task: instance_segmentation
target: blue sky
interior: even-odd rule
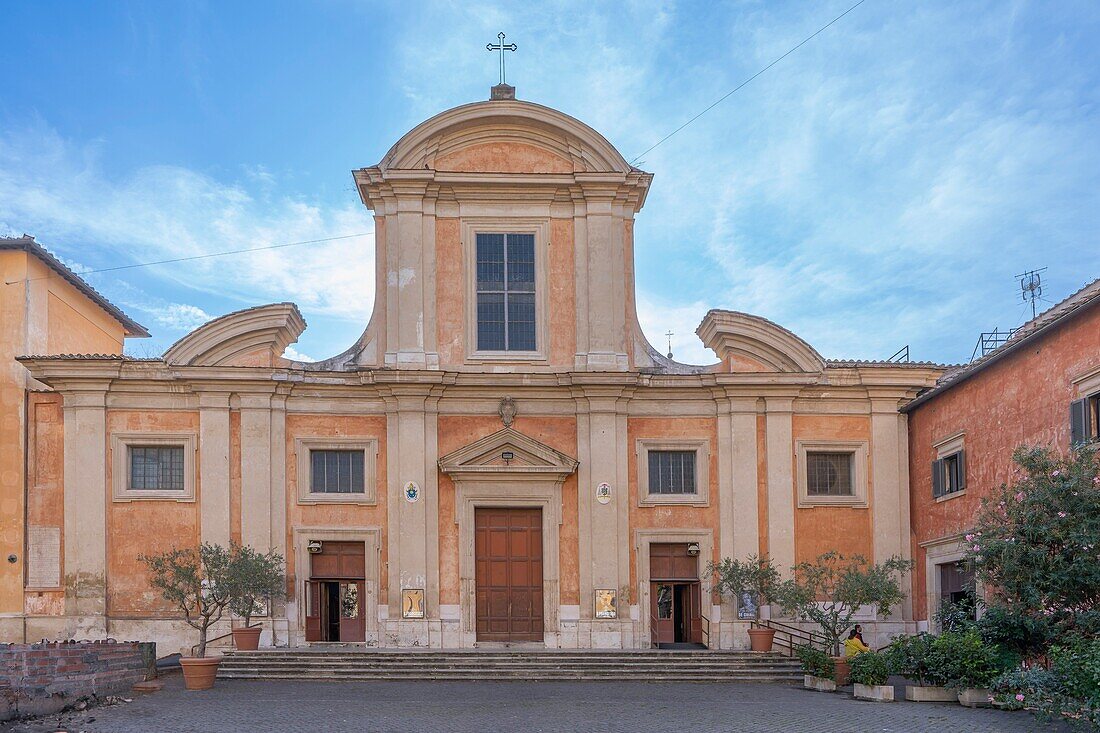
[[[594,126],[631,159],[852,4],[855,0],[770,2],[318,3],[4,3],[0,14],[0,233],[31,233],[74,267],[95,268],[372,231],[372,220],[353,191],[350,169],[374,164],[404,131],[445,108],[485,98],[496,77],[496,58],[483,48],[502,29],[520,46],[507,65],[519,97],[558,108]],[[677,359],[700,364],[714,360],[693,333],[707,308],[722,307],[757,313],[789,327],[829,357],[885,358],[907,343],[915,359],[966,361],[981,330],[1019,325],[1027,315],[1014,274],[1045,265],[1044,298],[1055,302],[1100,275],[1100,7],[1092,0],[907,3],[870,0],[640,161],[656,178],[636,227],[637,285],[642,326],[658,349],[671,329]],[[366,235],[328,243],[87,276],[90,282],[153,331],[154,338],[130,343],[133,354],[154,355],[208,317],[266,302],[295,300],[310,323],[295,352],[316,359],[336,354],[356,339],[373,304],[373,236]]]

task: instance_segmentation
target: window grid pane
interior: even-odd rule
[[[535,298],[535,255],[533,234],[478,233],[476,237],[477,281],[477,349],[481,351],[533,351],[537,349]]]
[[[696,451],[648,450],[649,484],[648,491],[652,494],[696,494],[695,473]]]
[[[806,456],[807,486],[807,493],[812,496],[853,496],[852,473],[852,465],[854,454],[850,452],[808,452]]]
[[[129,450],[130,458],[130,490],[159,490],[180,491],[184,490],[184,446],[131,446]]]
[[[364,472],[365,454],[363,450],[310,450],[310,464],[311,470],[310,487],[311,493],[364,493]]]

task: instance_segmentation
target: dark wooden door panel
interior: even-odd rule
[[[478,641],[540,641],[544,639],[543,596],[542,522],[541,509],[495,508],[475,509],[476,628]]]

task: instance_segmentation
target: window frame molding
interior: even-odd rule
[[[339,436],[335,437],[317,436],[303,436],[294,438],[294,448],[296,461],[297,491],[296,501],[300,505],[331,504],[364,505],[374,505],[378,504],[377,493],[377,473],[379,438],[374,436]],[[360,493],[313,492],[311,478],[311,455],[312,450],[364,450],[364,491]]]
[[[635,441],[636,479],[639,507],[646,507],[668,505],[686,505],[700,507],[709,507],[710,489],[710,438],[640,438]],[[695,453],[695,494],[650,494],[649,489],[649,451],[691,451]]]
[[[865,508],[869,507],[868,466],[869,442],[865,440],[843,441],[836,440],[798,439],[796,443],[796,469],[798,492],[797,508],[812,508],[822,506],[836,506],[854,508]],[[810,495],[808,491],[808,479],[807,456],[809,452],[852,453],[852,494],[847,496],[819,495]]]
[[[965,442],[966,431],[962,430],[945,437],[934,443],[932,447],[936,452],[936,461],[941,461],[947,458],[964,452],[966,447]],[[967,459],[964,454],[963,476],[962,474],[963,488],[953,491],[944,493],[938,497],[933,496],[934,503],[939,503],[966,495],[968,486],[966,479],[966,465]]]
[[[112,502],[153,501],[170,501],[188,503],[196,501],[196,456],[198,449],[198,433],[183,432],[111,432],[110,437],[112,476]],[[182,447],[184,452],[184,485],[182,490],[156,489],[131,489],[130,484],[131,469],[130,447]]]
[[[466,297],[466,362],[503,362],[544,363],[548,361],[549,346],[549,275],[550,219],[539,217],[468,217],[463,219],[461,236],[462,240]],[[530,234],[534,236],[535,287],[535,327],[536,349],[532,351],[479,350],[477,339],[477,238],[478,233],[493,234]]]

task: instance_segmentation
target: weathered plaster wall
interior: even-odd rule
[[[59,545],[58,571],[64,565],[64,514],[63,501],[64,457],[63,452],[64,430],[61,394],[46,392],[34,392],[27,395],[27,405],[30,422],[27,451],[27,528],[44,528],[58,533]],[[30,615],[61,615],[64,611],[64,591],[61,585],[51,587],[39,586],[25,590],[24,612]]]
[[[503,173],[573,173],[572,162],[544,149],[531,144],[515,142],[493,142],[471,145],[436,158],[435,170],[453,172]]]
[[[92,351],[107,354],[121,353],[125,333],[122,326],[38,259],[21,251],[0,251],[0,326],[0,558],[13,554],[20,560],[16,563],[0,562],[0,631],[7,632],[4,616],[13,617],[22,612],[26,603],[23,590],[26,537],[24,523],[24,466],[29,416],[25,412],[26,390],[41,387],[14,358],[21,355],[68,353]],[[51,604],[44,594],[42,603]],[[53,466],[50,457],[44,465]]]
[[[549,274],[550,302],[549,325],[550,347],[549,353],[551,366],[569,368],[573,363],[576,346],[576,299],[574,223],[572,219],[555,219],[551,220],[549,259]]]
[[[295,557],[293,531],[297,527],[354,528],[365,527],[383,527],[381,542],[381,567],[385,567],[388,561],[386,536],[387,500],[386,416],[287,413],[286,422],[286,482],[287,526],[286,530],[287,570],[290,598],[301,584],[293,581],[307,578],[309,573],[308,558]],[[300,438],[331,438],[336,437],[376,438],[378,442],[375,489],[377,498],[376,505],[348,504],[299,504],[298,499],[298,465],[294,442]],[[387,573],[379,572],[379,604],[387,603]]]
[[[709,561],[719,561],[719,510],[717,420],[713,418],[630,418],[627,425],[628,445],[629,506],[631,555],[630,578],[632,593],[637,586],[638,580],[637,556],[633,549],[633,537],[635,529],[706,529],[712,532],[712,558],[699,557],[701,578]],[[709,501],[707,506],[662,505],[652,506],[639,506],[641,493],[646,490],[638,485],[637,441],[646,439],[693,439],[706,440],[709,444]]]
[[[465,357],[465,284],[463,272],[463,258],[461,238],[461,221],[456,218],[436,218],[436,270],[437,342],[441,365],[457,365],[462,363]]]
[[[1014,466],[1010,455],[1021,444],[1048,446],[1064,452],[1069,446],[1069,403],[1077,397],[1072,380],[1100,366],[1100,306],[1087,311],[918,407],[909,413],[909,468],[911,480],[912,553],[916,563],[913,575],[914,608],[919,619],[927,618],[926,570],[925,551],[919,544],[956,535],[969,529],[983,497],[1000,484],[1011,480]],[[931,462],[937,457],[933,444],[965,430],[967,490],[937,502],[932,496]]]
[[[195,455],[196,502],[182,502],[171,500],[142,500],[123,502],[111,501],[112,473],[112,449],[108,439],[106,463],[106,480],[103,497],[107,504],[107,593],[108,613],[112,616],[145,618],[170,613],[172,609],[150,585],[146,568],[138,558],[141,554],[150,555],[176,548],[195,547],[199,541],[199,502],[201,498],[201,456]],[[138,432],[199,433],[199,413],[190,411],[169,411],[107,410],[107,433],[119,432],[130,433]]]
[[[873,486],[868,493],[868,508],[814,506],[795,509],[795,562],[811,561],[824,552],[835,550],[847,555],[859,554],[869,560],[873,558],[872,508],[874,500]],[[870,441],[870,418],[858,416],[818,415],[794,415],[792,423],[794,440],[807,440]],[[871,477],[871,450],[867,451],[866,477]],[[792,488],[792,501],[797,502],[797,482]],[[801,467],[795,465],[796,480]]]
[[[450,477],[440,471],[438,475],[439,499],[440,605],[459,604],[459,547],[458,528],[455,522],[455,487]],[[559,538],[560,597],[562,605],[576,605],[579,601],[579,578],[577,508],[577,478],[575,474],[566,479],[562,487],[562,521]],[[513,428],[567,455],[574,456],[577,451],[577,433],[575,417],[516,416]],[[495,416],[441,416],[438,421],[438,453],[444,455],[501,429],[500,419]]]

